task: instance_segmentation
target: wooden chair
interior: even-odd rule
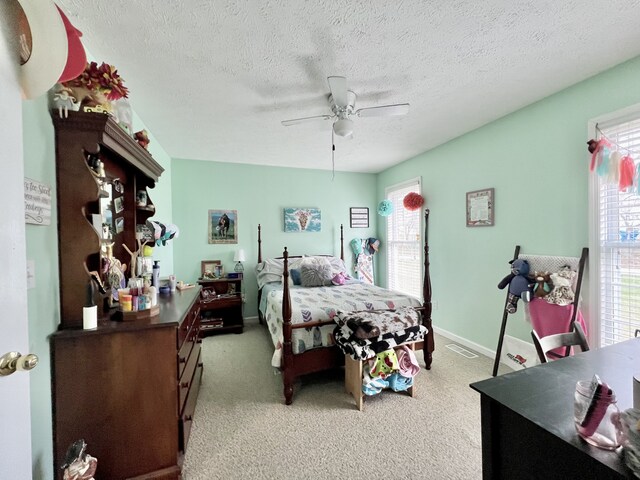
[[[579,323],[575,322],[573,325],[573,331],[568,333],[555,334],[540,338],[536,332],[532,329],[531,334],[541,363],[547,363],[550,358],[549,352],[560,347],[568,347],[565,356],[568,356],[571,346],[579,346],[583,352],[589,350],[588,342],[583,329]]]

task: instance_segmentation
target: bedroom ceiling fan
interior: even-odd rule
[[[285,120],[281,122],[283,126],[289,126],[312,121],[321,120],[333,120],[333,133],[338,136],[351,138],[353,134],[353,122],[352,117],[364,117],[385,116],[404,115],[408,113],[409,107],[409,103],[394,104],[361,108],[356,110],[355,106],[357,95],[352,91],[347,89],[346,77],[336,76],[329,76],[328,80],[330,91],[329,100],[329,104],[332,114],[323,115]]]

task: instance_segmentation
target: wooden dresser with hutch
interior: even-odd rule
[[[82,313],[91,271],[105,280],[102,268],[106,242],[97,224],[106,224],[111,231],[108,240],[114,257],[127,264],[131,258],[122,245],[136,250],[136,232],[155,211],[152,201],[138,208],[135,197],[138,191],[153,187],[164,169],[108,115],[97,113],[70,112],[67,119],[52,115],[55,129],[61,320],[59,330],[51,335],[54,470],[58,478],[63,478],[61,469],[67,448],[80,437],[87,442],[87,452],[99,460],[95,479],[179,479],[203,370],[200,347],[200,287],[159,296],[160,314],[150,318],[124,322],[115,320],[110,291],[93,294],[98,308],[98,328],[83,331]],[[104,163],[104,177],[97,174],[90,164],[98,157]]]

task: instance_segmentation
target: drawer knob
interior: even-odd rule
[[[200,368],[204,367],[203,366],[203,362],[199,362],[197,366]]]
[[[189,415],[184,418],[184,422],[188,422],[192,421],[192,415]]]
[[[182,382],[181,384],[181,388],[188,388],[189,386],[189,382]]]
[[[179,363],[186,363],[186,358],[180,357],[179,358]]]

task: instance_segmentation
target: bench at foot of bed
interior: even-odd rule
[[[368,360],[355,360],[349,355],[345,353],[345,389],[347,393],[352,395],[355,401],[355,405],[359,411],[363,410],[364,399],[367,395],[363,394],[363,376],[365,364],[368,364]],[[405,390],[410,397],[416,397],[416,387],[414,383],[412,386]],[[415,343],[409,343],[407,344],[403,344],[415,351]],[[395,348],[396,350],[402,347],[402,345]]]

